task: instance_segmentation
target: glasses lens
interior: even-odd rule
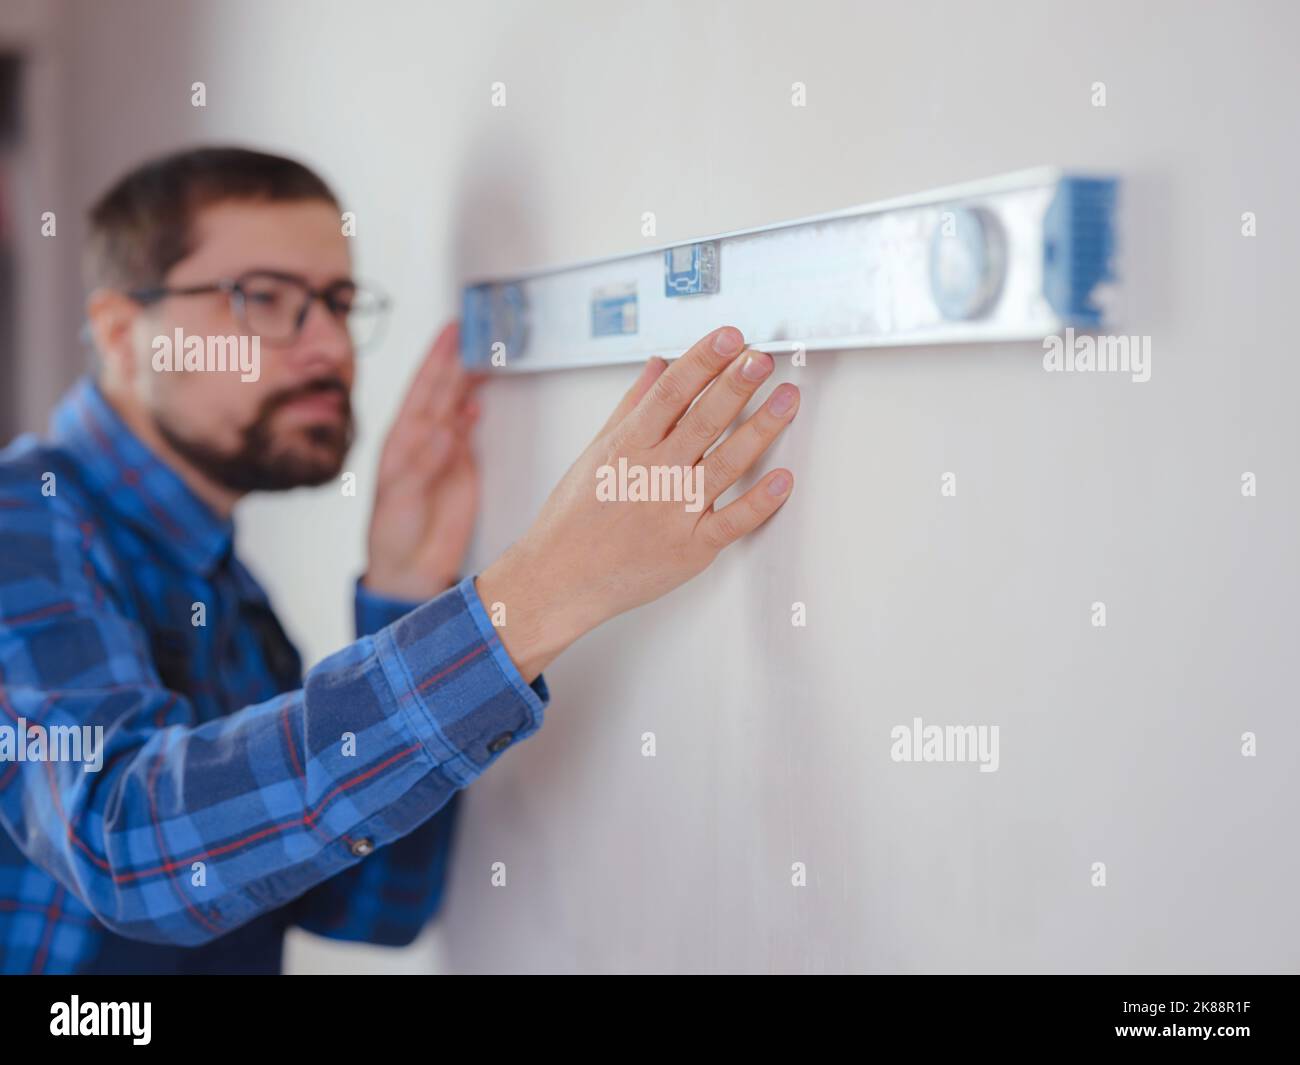
[[[336,300],[341,313],[346,313],[349,332],[355,346],[359,349],[373,346],[381,338],[387,315],[387,300],[380,293],[362,286],[352,286],[337,293]]]
[[[290,341],[296,335],[299,319],[309,294],[305,287],[292,281],[270,275],[250,274],[240,279],[239,286],[243,296],[243,308],[244,324],[251,334],[260,336],[269,343]]]

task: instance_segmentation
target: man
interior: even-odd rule
[[[0,456],[0,972],[279,972],[284,929],[293,924],[334,938],[408,944],[440,904],[458,795],[507,748],[537,730],[550,697],[541,671],[576,638],[615,615],[662,595],[704,569],[723,547],[758,527],[789,497],[791,473],[776,469],[720,510],[711,504],[746,472],[796,414],[798,390],[783,384],[719,446],[713,447],[773,368],[770,355],[746,349],[738,329],[716,329],[671,366],[653,358],[550,497],[530,531],[482,573],[461,578],[479,487],[469,437],[478,412],[473,383],[458,363],[456,327],[444,328],[416,375],[381,453],[365,573],[355,587],[357,639],[306,673],[254,577],[232,553],[232,508],[248,492],[324,484],[339,475],[353,432],[349,405],[357,335],[372,332],[384,300],[354,283],[337,200],[316,175],[287,159],[236,149],[198,149],[151,162],[126,175],[91,211],[88,314],[100,365],[60,402],[48,442],[22,437]],[[599,470],[623,458],[631,465],[703,466],[704,506],[598,500]],[[234,364],[185,360],[193,341]]]

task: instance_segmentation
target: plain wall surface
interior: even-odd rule
[[[436,932],[406,953],[294,941],[294,967],[480,971],[1294,971],[1300,964],[1295,827],[1299,738],[1295,692],[1300,364],[1288,323],[1293,312],[1298,14],[1293,4],[835,3],[271,4],[267,2],[66,4],[69,213],[144,155],[184,143],[240,141],[297,155],[321,169],[357,216],[359,267],[398,301],[386,344],[361,365],[356,499],[329,488],[247,503],[240,514],[240,546],[311,662],[350,639],[349,583],[360,571],[377,446],[437,324],[457,312],[460,281],[792,218],[1045,163],[1118,174],[1125,179],[1125,333],[1151,337],[1152,379],[1044,373],[1039,344],[845,352],[777,367],[804,392],[799,418],[766,462],[795,470],[794,496],[773,522],[686,588],[587,637],[545,672],[553,694],[545,727],[469,788],[447,905]],[[478,569],[520,534],[634,375],[625,366],[493,381],[479,435],[485,503],[471,563]],[[926,723],[999,725],[1001,768],[893,763],[889,730],[920,716]],[[207,108],[190,107],[190,84],[206,83]],[[508,886],[490,887],[491,863],[506,863]],[[1241,495],[1242,472],[1258,475],[1258,497]],[[807,887],[791,886],[792,862],[807,863]],[[1091,626],[1092,602],[1106,602],[1108,626]],[[957,474],[957,497],[940,496],[942,473]],[[1106,863],[1107,887],[1091,887],[1092,862]],[[807,84],[807,107],[791,106],[792,82]],[[491,107],[491,83],[506,84],[507,107]],[[1258,735],[1258,757],[1240,755],[1245,731]],[[1256,212],[1258,237],[1241,236],[1244,211]],[[792,603],[806,603],[807,627],[791,626]],[[656,213],[657,236],[640,235],[644,211]],[[1105,82],[1107,106],[1093,107],[1093,82]]]

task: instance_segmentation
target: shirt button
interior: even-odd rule
[[[494,754],[498,753],[506,748],[513,741],[513,733],[507,732],[498,736],[487,745],[487,749],[489,753]]]
[[[373,841],[368,838],[360,838],[352,842],[350,848],[352,854],[357,857],[365,857],[372,853],[375,849]]]

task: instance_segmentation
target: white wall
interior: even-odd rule
[[[1300,379],[1292,338],[1297,13],[1291,4],[783,3],[334,4],[238,2],[73,4],[79,76],[72,117],[83,196],[143,153],[183,140],[238,139],[298,154],[323,169],[359,216],[361,268],[393,290],[400,308],[387,344],[364,369],[359,402],[365,433],[351,467],[368,477],[384,426],[428,337],[455,308],[461,278],[643,247],[641,212],[656,212],[659,242],[754,225],[1044,163],[1112,171],[1126,178],[1130,332],[1152,336],[1153,380],[1044,374],[1036,345],[844,353],[777,370],[804,390],[802,413],[771,459],[796,470],[795,495],[776,521],[692,585],[584,640],[546,674],[555,695],[545,728],[472,787],[437,957],[453,971],[1293,970],[1300,961],[1295,893],[1297,517],[1294,399]],[[632,371],[614,368],[494,382],[481,438],[487,489],[475,560],[482,565],[516,536],[621,393]],[[321,491],[250,504],[241,516],[243,547],[312,660],[347,639],[346,587],[361,565],[366,503]],[[913,718],[1001,726],[1001,770],[891,763],[888,730]],[[428,940],[406,955],[295,944],[296,968],[422,968],[434,959]],[[189,108],[191,81],[207,82],[207,110]],[[489,888],[491,862],[507,862],[509,887]],[[958,473],[958,498],[939,497],[941,472]],[[1092,601],[1107,602],[1109,627],[1089,626]],[[1258,474],[1259,498],[1241,498],[1239,475]],[[1239,736],[1257,732],[1260,756],[1241,758]],[[489,107],[491,82],[507,83],[508,107]],[[1241,212],[1257,212],[1259,237],[1240,236]],[[790,627],[791,602],[807,603],[808,628]],[[790,886],[791,862],[807,862],[809,886]],[[791,82],[808,84],[808,107],[790,106]],[[1107,863],[1108,887],[1089,886],[1092,862]],[[657,733],[658,757],[640,757],[644,731]],[[1090,106],[1094,81],[1107,83],[1108,106]]]

